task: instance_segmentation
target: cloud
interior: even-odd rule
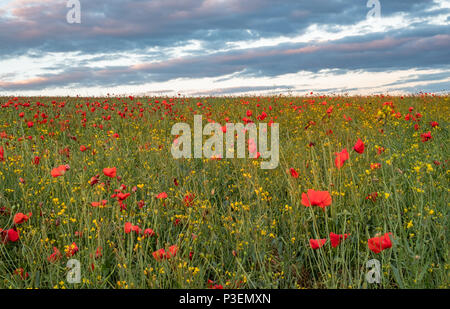
[[[224,0],[150,0],[114,0],[82,1],[82,24],[68,24],[65,19],[67,11],[64,1],[11,0],[0,7],[0,93],[11,91],[44,91],[56,88],[79,88],[132,86],[178,80],[211,78],[219,80],[260,77],[272,78],[302,72],[313,74],[326,70],[377,72],[383,71],[448,67],[450,56],[450,32],[449,23],[450,9],[443,1],[417,0],[380,1],[383,19],[367,20],[366,1],[356,0],[343,1],[333,0],[300,1],[296,0],[256,0],[252,1]],[[290,85],[281,85],[276,87],[259,85],[245,86],[237,87],[211,88],[220,93],[238,93],[243,89],[254,91],[265,87],[265,91],[286,90]]]

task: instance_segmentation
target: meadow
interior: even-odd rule
[[[115,97],[95,98],[73,97],[1,97],[0,104],[0,288],[218,288],[231,289],[264,288],[289,289],[316,288],[449,288],[448,236],[449,200],[449,96],[425,94],[410,96],[321,96],[313,94],[302,97],[282,96],[262,97]],[[203,115],[203,123],[279,123],[280,159],[277,169],[260,169],[261,158],[228,159],[214,158],[174,159],[170,150],[175,137],[171,133],[172,126],[178,122],[193,123],[194,115]],[[374,259],[380,262],[380,283],[367,282],[367,262]],[[81,267],[80,283],[69,283],[67,261],[77,259]]]

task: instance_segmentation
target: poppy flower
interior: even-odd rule
[[[69,257],[73,256],[73,255],[79,251],[79,250],[75,242],[73,242],[66,250],[66,256]]]
[[[0,162],[5,160],[4,157],[4,150],[2,146],[0,146]]]
[[[324,207],[331,205],[332,200],[331,196],[328,191],[317,191],[310,189],[306,193],[302,193],[302,199],[301,201],[303,205],[307,207],[314,206],[318,206],[324,209],[326,208]]]
[[[165,249],[160,249],[153,252],[152,254],[155,259],[159,261],[159,260],[164,259],[169,259],[175,256],[176,256],[178,249],[179,249],[177,245],[174,245],[170,246],[168,251],[163,250]]]
[[[208,280],[208,288],[211,289],[223,289],[223,285],[219,284],[214,284],[214,281],[210,280]]]
[[[133,225],[132,223],[128,222],[126,222],[124,228],[125,233],[128,234],[132,232],[132,231],[136,233],[136,234],[140,234],[141,230],[138,225]]]
[[[177,254],[178,248],[178,246],[177,245],[174,245],[170,246],[168,251],[166,253],[166,258],[169,259],[172,257],[173,257]]]
[[[184,198],[184,203],[186,207],[194,206],[193,205],[193,203],[195,196],[193,193],[187,193]]]
[[[311,248],[315,250],[322,247],[327,241],[326,237],[325,239],[310,239],[309,241]]]
[[[376,192],[374,192],[366,196],[366,200],[370,200],[374,202],[375,202],[378,197],[378,193]]]
[[[161,249],[157,250],[152,253],[153,257],[157,260],[160,260],[164,258],[165,256],[165,251],[164,249]]]
[[[151,237],[155,235],[155,232],[150,228],[148,228],[144,230],[144,235],[147,236]]]
[[[335,162],[335,166],[339,169],[343,166],[344,162],[348,160],[349,159],[349,155],[347,149],[344,149],[339,153],[334,154],[336,155]]]
[[[14,217],[14,223],[16,224],[20,224],[26,222],[29,218],[29,216],[30,218],[32,214],[31,212],[27,215],[26,215],[22,213],[17,213]]]
[[[294,178],[298,178],[299,174],[297,172],[294,168],[290,168],[290,170],[289,170],[292,177]]]
[[[126,199],[132,194],[128,193],[124,193],[120,192],[116,194],[114,194],[110,197],[115,198],[117,198],[118,202],[122,202]]]
[[[29,278],[29,273],[24,271],[24,269],[23,268],[19,268],[14,271],[14,274],[18,275],[22,280]]]
[[[91,202],[91,206],[94,207],[105,206],[107,202],[107,200],[103,200],[100,202]]]
[[[100,247],[97,247],[95,255],[95,258],[99,258],[102,257],[102,249],[104,248]]]
[[[368,242],[368,246],[370,250],[377,254],[384,250],[392,247],[392,243],[390,237],[388,236],[393,234],[391,233],[385,233],[383,236],[375,237],[369,239]]]
[[[166,199],[168,196],[166,192],[163,192],[159,193],[156,197],[156,198],[161,199]]]
[[[33,162],[34,165],[39,165],[40,161],[40,157],[39,156],[35,156]]]
[[[51,176],[55,178],[61,176],[63,176],[67,170],[68,171],[70,168],[70,166],[68,165],[61,165],[51,170]]]
[[[425,142],[431,139],[432,139],[431,132],[432,131],[428,131],[428,132],[421,134],[422,142]]]
[[[385,152],[385,148],[380,146],[381,147],[377,147],[377,155],[379,155],[384,152]]]
[[[434,128],[438,126],[439,126],[438,122],[434,121],[430,123],[431,127]]]
[[[62,256],[59,250],[55,247],[53,247],[53,253],[49,256],[47,258],[48,261],[51,262],[55,262],[59,260]]]
[[[93,176],[89,181],[89,184],[92,186],[98,183],[99,181],[99,175],[95,175],[97,176]]]
[[[371,163],[370,166],[371,169],[374,170],[381,168],[381,163]]]
[[[364,152],[364,148],[365,146],[362,140],[360,139],[358,139],[358,140],[354,146],[354,151],[360,154],[362,154]]]
[[[2,243],[6,243],[9,241],[14,242],[18,241],[19,237],[19,233],[15,228],[7,230],[2,230],[0,227],[0,238]]]
[[[103,171],[104,175],[111,178],[115,178],[116,176],[117,171],[116,167],[111,167],[113,168],[104,168]]]
[[[332,232],[330,232],[330,241],[333,248],[336,248],[338,246],[342,239],[346,240],[349,235],[350,234],[336,234]]]
[[[87,147],[83,145],[80,146],[80,151],[83,152],[87,150]]]

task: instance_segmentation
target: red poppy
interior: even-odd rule
[[[4,150],[2,146],[0,146],[0,161],[4,161],[5,160],[4,157]]]
[[[166,252],[166,258],[169,259],[172,257],[173,257],[177,254],[178,248],[178,246],[176,245],[172,245],[171,247],[170,245],[168,252]]]
[[[79,251],[79,250],[75,242],[73,242],[68,248],[66,252],[67,257],[71,257],[72,256],[77,252]]]
[[[362,154],[364,152],[364,148],[365,146],[362,140],[360,139],[358,139],[358,140],[354,146],[354,151],[360,154]]]
[[[434,121],[429,124],[433,127],[432,128],[438,127],[436,126],[439,126],[438,122]]]
[[[162,192],[160,193],[156,196],[158,199],[166,199],[168,196],[166,192]]]
[[[148,228],[144,230],[144,235],[147,236],[151,237],[155,235],[155,232],[150,228]]]
[[[431,139],[432,139],[431,132],[432,131],[428,131],[428,132],[421,134],[422,142],[425,142]]]
[[[15,270],[14,273],[19,276],[22,280],[29,278],[29,273],[24,271],[24,269],[23,268],[19,268]]]
[[[59,260],[62,256],[59,250],[55,247],[53,247],[53,252],[49,257],[48,255],[47,259],[49,262],[54,262]]]
[[[153,257],[157,260],[160,260],[164,258],[165,256],[165,251],[164,249],[161,249],[157,250],[152,253]]]
[[[294,178],[298,178],[299,174],[297,172],[294,168],[290,168],[290,170],[289,170],[292,177]]]
[[[318,206],[324,209],[326,208],[324,207],[331,205],[332,199],[328,191],[317,191],[310,189],[306,193],[302,193],[302,204],[307,207],[314,206]]]
[[[29,218],[29,216],[30,218],[32,214],[31,212],[27,215],[26,215],[22,213],[17,213],[14,217],[14,223],[16,224],[20,224],[26,222]]]
[[[107,202],[107,200],[103,200],[100,202],[91,202],[91,206],[94,207],[105,206]]]
[[[132,194],[128,193],[124,193],[121,192],[114,194],[110,197],[115,198],[117,198],[118,202],[122,202]]]
[[[393,234],[391,233],[385,233],[383,236],[375,237],[369,239],[368,242],[368,246],[370,250],[377,254],[386,249],[392,247],[392,243],[390,237],[388,236]]]
[[[375,202],[378,197],[378,193],[376,192],[374,192],[366,196],[366,200],[370,200],[374,202]]]
[[[223,286],[220,284],[214,284],[214,281],[210,280],[208,280],[208,288],[211,289],[223,289]]]
[[[19,232],[14,228],[12,229],[7,230],[7,240],[11,242],[15,242],[19,240]]]
[[[104,168],[103,171],[104,175],[111,178],[115,178],[116,176],[117,171],[116,167],[111,167],[113,168]]]
[[[193,206],[193,203],[195,196],[193,193],[187,193],[184,198],[184,203],[186,207],[190,207]]]
[[[126,222],[124,228],[125,233],[128,234],[132,232],[132,231],[136,233],[136,234],[140,234],[141,230],[138,225],[133,225],[132,223],[128,222]]]
[[[344,149],[339,153],[334,154],[336,155],[335,162],[335,166],[339,169],[343,166],[344,162],[348,160],[349,159],[349,155],[347,149]]]
[[[343,238],[345,240],[350,235],[348,234],[336,234],[332,232],[330,234],[330,241],[333,248],[337,247]]]
[[[321,248],[327,241],[326,237],[325,239],[310,239],[309,241],[311,248],[315,250],[316,249]]]
[[[171,246],[170,246],[168,251],[163,250],[165,249],[160,249],[155,251],[152,253],[153,257],[157,260],[165,259],[169,259],[175,256],[176,256],[178,249],[179,249],[177,245],[173,245]]]
[[[68,171],[70,168],[70,166],[68,165],[61,165],[51,170],[51,176],[55,178],[61,176],[63,176],[67,170]]]
[[[83,152],[87,150],[87,147],[83,145],[80,146],[80,151]]]
[[[381,147],[377,147],[377,154],[379,155],[385,151],[385,148],[380,146]]]
[[[373,170],[381,168],[381,163],[371,163],[370,166],[371,169]]]
[[[99,247],[96,249],[95,258],[100,258],[102,255],[102,247]]]
[[[98,183],[99,181],[99,175],[95,175],[97,176],[93,176],[89,181],[89,184],[92,186]]]

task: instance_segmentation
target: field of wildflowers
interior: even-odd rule
[[[0,288],[398,288],[449,288],[448,236],[449,182],[449,97],[429,94],[402,97],[382,96],[353,97],[339,96],[328,97],[312,95],[303,97],[275,96],[271,97],[173,98],[123,97],[93,98],[50,98],[40,97],[0,98]],[[175,137],[171,135],[171,127],[178,122],[192,123],[194,115],[202,115],[205,123],[250,122],[279,123],[280,157],[278,168],[263,170],[259,165],[261,158],[233,159],[174,159],[170,150]],[[67,283],[67,261],[74,258],[80,262],[81,278],[79,283]],[[380,262],[380,283],[370,283],[365,279],[369,269],[365,265],[374,258]]]

